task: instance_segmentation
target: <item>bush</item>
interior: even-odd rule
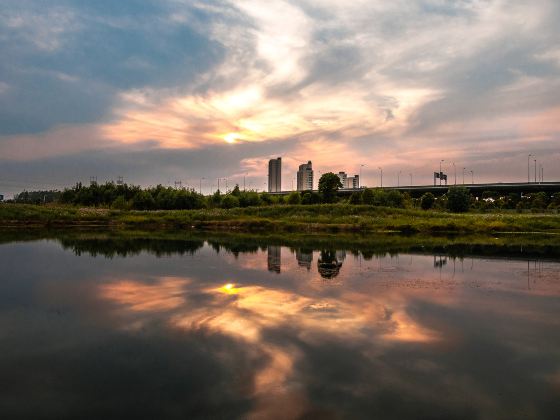
[[[353,192],[350,197],[349,202],[350,204],[359,205],[357,204],[362,204],[362,194],[357,192]]]
[[[229,194],[228,194],[223,198],[222,203],[222,207],[226,209],[230,209],[232,208],[239,207],[239,199],[233,195]]]
[[[392,207],[398,208],[402,208],[403,206],[403,195],[398,191],[396,190],[392,190],[387,193],[386,194],[386,205]]]
[[[299,193],[294,191],[289,194],[287,198],[287,204],[295,205],[301,203],[301,197]]]
[[[146,191],[139,191],[132,200],[132,205],[134,209],[141,210],[151,210],[155,208],[155,201],[150,192]]]
[[[247,192],[241,192],[238,198],[239,198],[239,203],[240,207],[258,206],[261,204],[261,200],[258,193],[251,191]]]
[[[422,195],[420,203],[423,210],[427,210],[432,208],[435,202],[435,197],[431,192],[430,194],[429,192]]]
[[[307,192],[303,194],[301,201],[302,206],[303,205],[307,205],[318,204],[321,202],[321,196],[317,193],[311,192]]]
[[[471,197],[470,193],[468,189],[464,187],[452,187],[448,189],[447,198],[447,203],[448,209],[454,212],[464,212],[468,211],[470,205]]]
[[[362,193],[362,199],[363,203],[369,205],[373,205],[374,203],[374,197],[373,190],[369,188],[366,188]]]
[[[112,210],[113,209],[122,210],[126,210],[130,209],[130,204],[125,200],[123,196],[120,196],[115,199],[111,205]]]

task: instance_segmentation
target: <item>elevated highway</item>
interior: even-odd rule
[[[474,196],[480,196],[485,191],[494,191],[500,193],[507,194],[511,193],[526,194],[538,192],[546,192],[552,194],[560,191],[560,182],[556,182],[506,183],[463,184],[458,184],[455,186],[463,186],[469,190]],[[398,187],[394,186],[382,187],[386,191],[395,190],[408,193],[414,197],[419,197],[425,193],[430,192],[437,196],[445,194],[449,188],[456,185],[451,184],[449,185],[425,185],[403,186]],[[339,189],[339,195],[350,195],[354,192],[362,191],[365,187],[353,189],[350,188]],[[273,195],[287,195],[293,191],[281,191],[283,192],[269,193]],[[371,187],[374,189],[380,188],[378,187]]]

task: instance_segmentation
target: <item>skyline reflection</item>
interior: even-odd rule
[[[125,413],[156,417],[163,406],[171,417],[284,418],[400,418],[420,416],[446,418],[553,418],[557,414],[560,371],[560,262],[488,258],[455,258],[449,255],[389,253],[366,259],[360,250],[347,251],[320,246],[304,249],[275,245],[226,250],[205,242],[192,252],[159,257],[146,253],[108,259],[74,254],[52,241],[0,245],[0,263],[5,268],[6,280],[0,284],[0,324],[5,326],[0,366],[5,377],[0,403],[12,417],[29,417],[33,408],[24,401],[38,401],[46,417],[85,417],[105,417]],[[84,401],[78,406],[61,404],[70,400]],[[36,382],[37,372],[48,380]],[[138,395],[152,396],[138,403]]]

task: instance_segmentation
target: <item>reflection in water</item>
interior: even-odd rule
[[[268,266],[268,270],[272,272],[281,273],[281,247],[276,245],[271,245],[267,247]]]
[[[345,253],[343,254],[341,253],[344,251],[325,250],[321,250],[320,256],[318,260],[318,270],[321,276],[326,279],[331,279],[336,277],[339,273],[342,266],[342,262],[345,257]],[[338,260],[341,255],[342,260]]]
[[[302,248],[298,248],[296,251],[296,257],[298,264],[298,266],[303,267],[304,267],[309,271],[311,268],[312,263],[313,259],[313,251],[309,249]]]
[[[110,259],[76,256],[53,242],[1,245],[0,262],[5,274],[0,285],[1,369],[0,406],[4,418],[120,418],[133,416],[147,418],[395,418],[556,418],[560,408],[560,266],[559,262],[472,258],[464,269],[450,256],[381,254],[368,261],[360,250],[343,251],[321,246],[316,270],[311,270],[314,249],[236,245],[232,253],[219,252],[221,243],[204,244],[191,253],[171,254],[165,259],[143,253],[131,255],[123,248]],[[335,285],[320,279],[336,277],[343,280]]]

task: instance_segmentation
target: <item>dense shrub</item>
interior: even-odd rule
[[[428,193],[423,194],[421,198],[421,207],[423,210],[427,210],[432,208],[435,202],[435,198],[433,194],[428,192]]]
[[[301,202],[301,198],[300,193],[293,191],[295,192],[290,193],[287,198],[287,204],[295,205],[296,204],[300,204]]]
[[[452,187],[448,189],[447,198],[447,203],[448,209],[454,212],[464,212],[468,211],[470,204],[471,200],[471,196],[469,190],[464,187]]]

